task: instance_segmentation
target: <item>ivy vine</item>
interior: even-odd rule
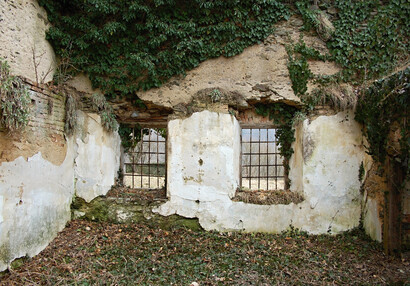
[[[207,59],[222,56],[230,57],[240,53],[247,47],[261,41],[273,32],[273,24],[289,17],[290,13],[284,4],[274,0],[250,0],[246,1],[232,0],[216,0],[212,1],[196,0],[191,1],[175,0],[142,0],[124,1],[102,0],[75,0],[69,1],[39,0],[40,5],[45,8],[52,26],[47,33],[47,38],[52,44],[57,55],[64,57],[70,48],[70,66],[87,74],[95,87],[99,87],[107,96],[115,96],[119,95],[135,97],[136,92],[141,89],[145,90],[159,86],[172,76],[183,74]]]
[[[307,59],[303,54],[295,54],[295,49],[288,45],[287,49],[288,56],[288,61],[287,66],[292,85],[292,88],[296,96],[301,96],[307,92],[307,86],[308,82],[313,76],[308,64]]]
[[[389,1],[369,0],[360,1],[350,0],[335,0],[330,3],[326,1],[323,6],[328,8],[332,5],[337,12],[332,22],[335,29],[327,43],[331,55],[330,59],[340,64],[343,69],[340,77],[345,81],[353,81],[360,82],[364,80],[377,78],[389,72],[397,63],[407,57],[409,48],[410,25],[408,20],[410,16],[410,3],[405,0],[393,0]],[[295,3],[298,13],[304,18],[304,30],[317,29],[320,24],[317,14],[321,10],[313,10],[309,0],[303,0]]]
[[[335,0],[334,5],[338,12],[337,18],[333,23],[336,29],[331,39],[328,43],[328,47],[334,60],[343,67],[343,76],[345,80],[363,80],[375,78],[385,74],[391,70],[399,60],[408,55],[409,46],[410,26],[409,22],[410,16],[410,3],[406,0],[393,0],[389,1],[369,0],[360,1],[350,0]]]
[[[299,116],[294,116],[298,114],[298,108],[282,103],[273,103],[271,104],[256,104],[255,109],[256,113],[265,117],[269,117],[269,119],[273,121],[276,126],[276,131],[275,135],[277,140],[279,144],[279,151],[281,155],[284,159],[283,163],[284,165],[286,182],[285,183],[285,189],[289,188],[290,183],[288,178],[289,168],[289,162],[291,157],[294,151],[291,144],[295,141],[295,137],[294,120]]]
[[[118,132],[121,139],[121,143],[123,147],[125,152],[127,152],[135,148],[136,144],[141,140],[141,129],[142,129],[140,125],[133,127],[123,124],[119,124]]]
[[[364,126],[364,133],[369,143],[368,152],[376,161],[383,163],[387,155],[388,136],[392,129],[393,123],[399,124],[400,132],[399,146],[400,145],[399,155],[396,159],[400,161],[404,168],[406,168],[408,176],[410,173],[409,161],[410,155],[410,126],[409,128],[410,115],[408,110],[410,99],[410,67],[403,71],[393,75],[385,79],[377,81],[365,91],[358,103],[355,119]]]
[[[314,10],[310,9],[311,3],[312,5],[311,1],[305,0],[303,1],[299,1],[295,3],[295,5],[300,15],[302,16],[304,25],[303,24],[303,29],[308,31],[319,26],[319,22],[317,18],[317,10]]]

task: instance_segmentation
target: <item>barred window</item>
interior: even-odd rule
[[[166,171],[166,129],[161,129],[143,128],[138,132],[141,132],[140,136],[141,140],[137,143],[136,147],[125,155],[124,162],[124,185],[136,189],[161,189],[165,187]]]
[[[279,145],[276,139],[276,129],[272,128],[243,128],[241,136],[241,145],[242,149],[241,160],[241,186],[243,189],[256,190],[283,190],[285,186],[285,172],[283,162],[283,158],[279,152]]]

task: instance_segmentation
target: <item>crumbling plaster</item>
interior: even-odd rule
[[[118,172],[120,139],[117,133],[109,134],[100,125],[100,117],[95,114],[89,114],[79,111],[79,124],[74,136],[64,139],[65,105],[65,95],[57,94],[41,83],[50,81],[55,71],[56,63],[54,51],[45,38],[45,33],[49,26],[44,9],[40,8],[36,0],[0,1],[0,57],[6,59],[11,68],[11,74],[24,77],[29,88],[32,105],[29,123],[24,132],[16,134],[7,134],[1,129],[0,136],[0,271],[5,270],[14,259],[24,256],[32,256],[44,249],[71,218],[70,204],[77,189],[78,195],[88,200],[107,192],[114,182]],[[79,82],[83,81],[83,86],[89,83],[79,76]]]
[[[207,211],[211,211],[228,198],[233,197],[236,189],[239,185],[240,126],[234,117],[228,114],[224,114],[204,111],[199,113],[195,113],[189,118],[184,120],[178,119],[170,121],[168,125],[167,168],[167,193],[170,201],[160,209],[177,206],[173,211],[178,214],[187,217],[196,217]]]
[[[81,197],[89,201],[100,195],[106,194],[115,181],[119,167],[120,139],[117,132],[111,133],[106,132],[101,125],[100,115],[78,111],[78,126],[76,132],[67,141],[67,146],[64,161],[60,164],[54,164],[46,159],[40,152],[27,159],[20,157],[10,162],[0,162],[0,271],[5,270],[14,259],[24,256],[34,256],[44,249],[71,218],[70,206],[74,195]]]
[[[165,215],[177,214],[188,217],[197,217],[201,226],[208,230],[214,229],[222,231],[233,230],[279,232],[293,226],[312,233],[325,233],[329,231],[335,233],[353,228],[359,224],[361,207],[360,183],[358,177],[359,168],[365,153],[361,143],[362,138],[359,125],[354,121],[352,113],[342,112],[332,116],[321,116],[310,121],[306,119],[298,128],[296,141],[293,146],[296,151],[291,160],[290,180],[297,183],[291,190],[303,193],[306,199],[302,203],[285,205],[257,205],[240,202],[233,202],[231,199],[239,185],[240,125],[233,115],[204,111],[192,114],[190,118],[170,120],[168,127],[168,191],[169,201],[153,211]]]
[[[74,191],[74,175],[73,162],[74,158],[73,139],[68,141],[67,153],[64,162],[60,165],[55,165],[43,158],[40,152],[25,160],[22,156],[11,162],[3,162],[0,166],[0,271],[5,270],[13,259],[25,256],[34,256],[47,246],[59,231],[63,229],[70,218],[70,206]]]
[[[77,131],[75,141],[76,145],[75,170],[75,187],[76,195],[84,199],[88,202],[98,196],[106,194],[115,182],[120,163],[120,138],[117,132],[108,132],[104,130],[101,124],[101,119],[99,115],[91,113],[85,113],[81,111],[77,111],[79,126],[82,126]]]

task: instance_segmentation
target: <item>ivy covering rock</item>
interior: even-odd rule
[[[159,86],[172,76],[183,74],[207,59],[222,56],[230,57],[240,53],[247,47],[261,41],[273,32],[273,24],[289,17],[290,12],[281,2],[272,0],[266,1],[255,0],[243,1],[205,1],[157,0],[153,1],[139,0],[125,2],[104,0],[66,1],[39,0],[40,5],[45,8],[52,26],[48,32],[47,37],[58,56],[65,58],[69,55],[72,66],[88,75],[95,87],[99,87],[107,96],[130,96],[134,98],[137,91]]]

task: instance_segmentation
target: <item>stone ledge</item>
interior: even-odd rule
[[[78,197],[75,198],[71,206],[72,214],[72,218],[74,219],[78,218],[93,221],[104,221],[118,223],[141,223],[152,226],[156,226],[167,230],[180,227],[188,228],[196,231],[202,229],[197,219],[193,218],[187,218],[177,215],[163,216],[152,212],[153,208],[158,206],[163,203],[163,200],[153,201],[142,200],[127,198],[116,198],[103,196],[99,196],[87,204],[84,200]]]

